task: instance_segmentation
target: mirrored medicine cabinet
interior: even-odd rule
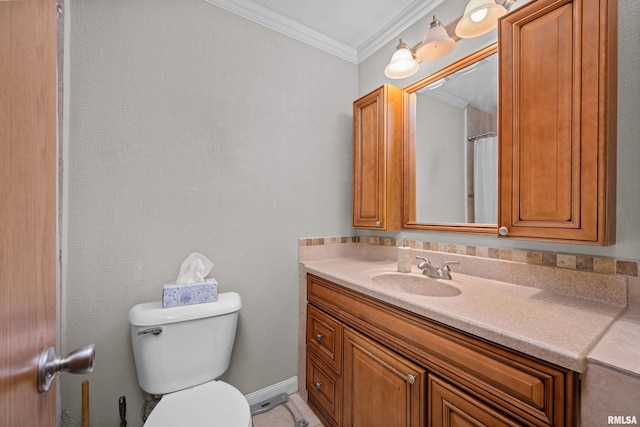
[[[453,63],[441,70],[412,84],[404,89],[404,178],[403,182],[404,200],[403,218],[404,228],[415,229],[496,234],[497,226],[498,192],[498,137],[497,133],[498,77],[497,44],[492,44]]]
[[[406,229],[483,233],[501,237],[577,244],[612,245],[616,239],[617,4],[615,0],[541,0],[527,3],[501,18],[498,27],[500,42],[481,49],[402,89],[386,84],[354,102],[354,227],[391,231]],[[462,40],[456,50],[469,52],[476,49]]]

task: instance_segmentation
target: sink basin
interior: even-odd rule
[[[440,280],[434,279],[421,274],[394,273],[390,272],[380,274],[373,276],[371,280],[377,284],[390,287],[402,292],[415,295],[435,297],[452,297],[462,294],[459,289],[451,285],[444,283]]]

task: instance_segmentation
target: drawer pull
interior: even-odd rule
[[[323,336],[322,334],[318,333],[315,335],[315,339],[320,342]]]
[[[415,382],[415,377],[413,375],[409,374],[408,373],[407,380],[409,383],[410,384],[414,384]]]
[[[320,390],[320,388],[322,384],[321,382],[315,382],[314,384],[318,390],[319,388]]]

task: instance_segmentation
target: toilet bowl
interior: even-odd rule
[[[163,396],[145,423],[144,427],[175,427],[179,426],[200,427],[252,427],[249,405],[247,401],[240,391],[225,382],[215,380],[204,384]]]
[[[242,393],[231,385],[216,379],[226,371],[230,363],[231,355],[241,303],[240,297],[236,292],[219,293],[218,301],[163,309],[160,301],[135,305],[128,313],[137,375],[141,388],[148,393],[163,396],[145,422],[144,427],[251,427],[250,407]]]

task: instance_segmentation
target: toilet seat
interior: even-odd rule
[[[250,407],[246,399],[239,390],[222,381],[211,381],[194,387],[164,395],[146,421],[143,427],[174,427],[178,426],[193,427],[212,427],[216,426],[235,427],[251,427]]]

